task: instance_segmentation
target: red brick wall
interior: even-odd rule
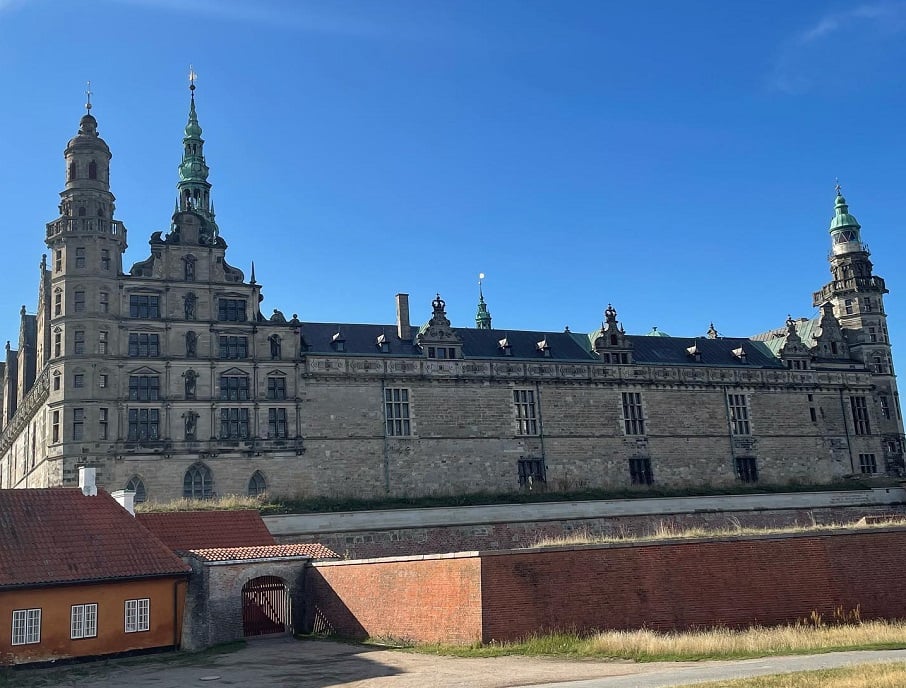
[[[744,626],[756,623],[770,625],[806,618],[814,609],[829,619],[838,605],[850,611],[859,605],[863,619],[906,617],[906,596],[899,594],[897,581],[906,564],[906,529],[852,533],[602,547],[482,554],[483,641],[514,639],[544,630],[632,629],[642,627],[669,629],[719,625]]]
[[[443,557],[344,563],[336,565],[317,564],[306,572],[306,606],[307,626],[318,632],[331,632],[349,638],[389,638],[431,642],[471,643],[481,639],[481,559],[476,555],[452,556]]]

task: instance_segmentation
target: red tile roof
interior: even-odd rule
[[[138,513],[136,519],[173,550],[180,551],[208,548],[242,547],[277,544],[256,510],[215,510],[213,511],[196,511],[149,513]]]
[[[218,548],[192,550],[191,554],[204,561],[229,561],[296,556],[306,556],[317,559],[339,558],[337,554],[328,548],[320,544],[289,544],[252,547]]]
[[[0,588],[184,574],[191,569],[138,522],[110,495],[102,491],[96,496],[84,496],[79,488],[45,488],[41,489],[0,489]]]

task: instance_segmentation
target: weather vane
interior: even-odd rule
[[[835,189],[837,196],[841,196],[842,194],[842,188],[838,177],[835,177]]]
[[[190,64],[190,70],[188,75],[189,79],[190,87],[190,92],[191,90],[194,97],[194,91],[196,87],[195,85],[195,81],[197,78],[197,74],[194,70],[193,66]]]
[[[90,79],[87,83],[86,93],[87,101],[85,107],[89,115],[92,107],[91,100],[92,91],[91,90],[91,84]]]

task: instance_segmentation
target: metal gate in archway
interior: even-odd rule
[[[243,633],[245,637],[277,633],[282,633],[291,628],[290,607],[285,584],[281,578],[273,576],[262,576],[249,581],[242,587],[242,599]]]

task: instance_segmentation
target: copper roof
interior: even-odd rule
[[[314,543],[312,544],[290,544],[249,547],[240,547],[201,549],[191,550],[191,554],[204,561],[230,561],[298,556],[305,556],[316,559],[339,558],[337,554],[321,544]]]
[[[0,587],[17,587],[185,574],[191,569],[107,493],[101,491],[95,496],[84,496],[79,488],[44,488],[40,489],[0,489]]]
[[[186,551],[200,549],[246,547],[262,545],[275,545],[276,541],[267,528],[257,510],[213,510],[211,511],[195,511],[148,513],[140,513],[135,516],[140,522],[168,546],[175,551]]]

